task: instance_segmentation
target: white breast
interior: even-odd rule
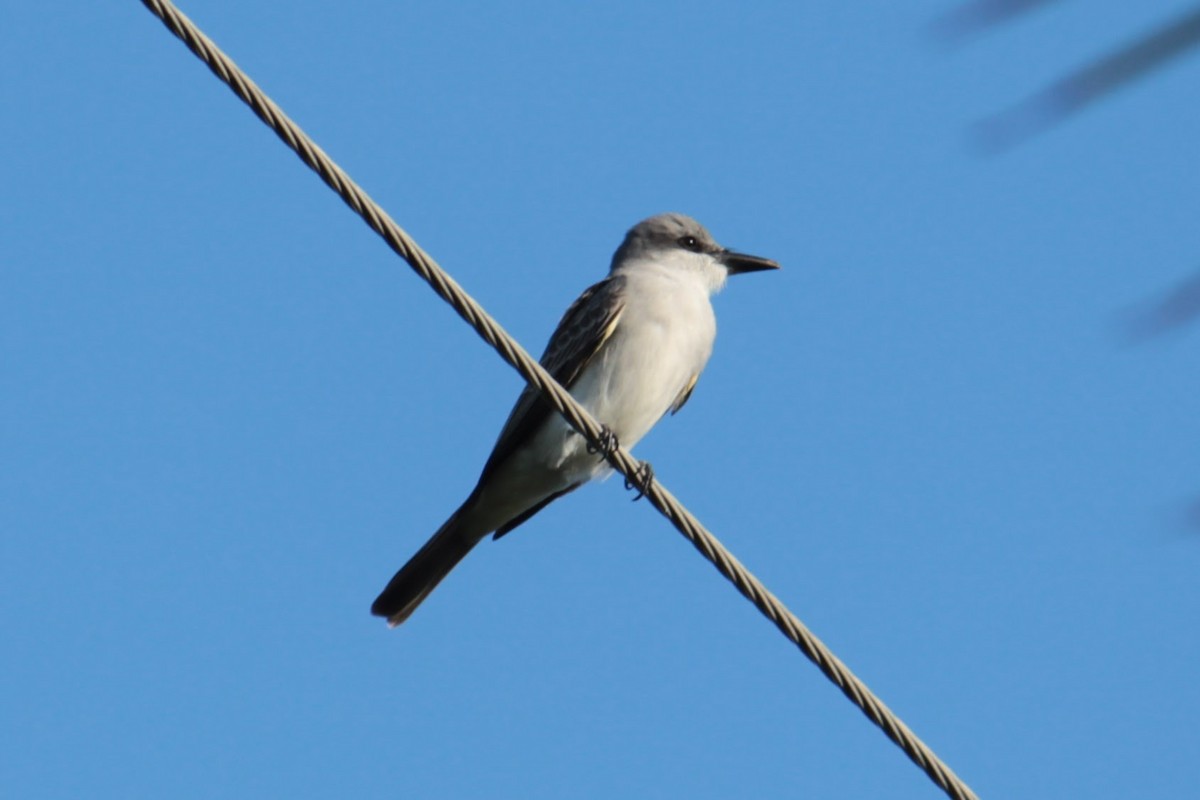
[[[622,270],[627,282],[623,299],[625,304],[615,331],[570,389],[573,396],[599,421],[609,426],[623,446],[630,449],[661,419],[707,363],[715,339],[716,325],[709,294],[720,285],[710,274],[660,262],[637,262],[634,269]],[[587,452],[587,442],[555,413],[535,435],[530,447],[521,449],[511,461],[512,477],[524,492],[527,483],[535,484],[544,495],[612,471],[597,454]]]
[[[647,276],[636,285],[631,285],[625,310],[616,331],[601,356],[603,360],[598,369],[587,375],[589,386],[578,385],[578,396],[600,420],[609,425],[624,445],[631,446],[647,433],[707,363],[715,336],[715,320],[707,293],[701,287],[674,280]]]

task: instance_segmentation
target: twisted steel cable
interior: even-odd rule
[[[532,385],[538,389],[573,428],[588,439],[629,482],[638,490],[749,600],[831,680],[835,685],[949,796],[958,800],[977,800],[977,796],[812,633],[655,479],[638,471],[642,464],[622,447],[607,449],[602,428],[516,341],[427,254],[247,76],[217,46],[168,0],[141,0],[144,4],[313,170],[490,345]]]

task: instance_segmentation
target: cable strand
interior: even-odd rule
[[[601,426],[516,341],[427,254],[227,56],[177,8],[167,0],[142,0],[143,4],[224,83],[378,235],[511,366],[539,391],[570,425],[594,445],[601,444]],[[978,800],[974,792],[877,697],[836,656],[755,577],[654,477],[644,489],[649,502],[727,579],[807,657],[941,789],[954,800]],[[613,467],[636,485],[639,463],[624,447],[617,447],[607,457]]]

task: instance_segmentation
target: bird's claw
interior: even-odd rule
[[[641,461],[632,476],[626,476],[624,483],[626,490],[636,489],[638,493],[633,499],[633,503],[644,497],[652,484],[654,479],[654,471],[652,465],[647,461]]]
[[[654,472],[650,463],[646,461],[641,461],[632,476],[625,477],[624,485],[627,490],[637,489],[637,495],[633,498],[635,502],[645,496],[654,479]],[[599,454],[602,460],[606,460],[619,449],[619,443],[616,435],[607,425],[601,424],[599,438],[596,443],[588,442],[587,449],[588,454]]]
[[[598,443],[589,442],[587,446],[587,452],[590,454],[599,454],[602,460],[607,460],[619,447],[619,443],[616,435],[607,425],[601,424]]]

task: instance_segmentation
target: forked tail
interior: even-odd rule
[[[458,522],[463,513],[460,508],[396,574],[373,603],[370,613],[386,618],[390,626],[394,627],[404,622],[433,590],[471,550],[481,539],[462,529]]]

